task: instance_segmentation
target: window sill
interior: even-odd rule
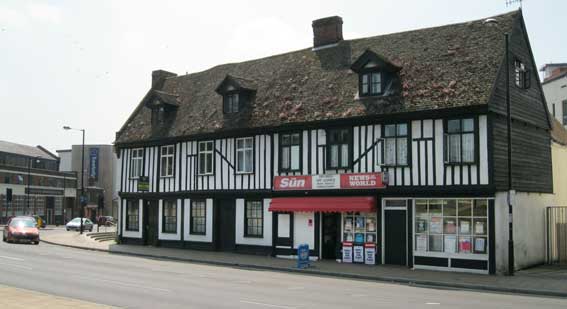
[[[197,176],[211,176],[215,174],[211,172],[212,173],[201,173],[203,174],[199,173],[198,172]]]
[[[250,172],[235,172],[235,175],[249,175],[254,174],[254,171]]]
[[[382,164],[384,165],[380,165],[377,167],[384,168],[408,168],[411,166],[409,165],[396,165]]]
[[[125,229],[125,232],[139,232],[139,230],[133,230]]]
[[[167,234],[174,235],[178,233],[176,231],[172,232],[170,232],[162,231],[162,234]]]
[[[244,235],[245,238],[264,238],[263,235]]]
[[[160,176],[160,179],[170,178],[174,178],[174,175],[169,175],[165,176]]]
[[[444,165],[447,166],[465,166],[476,165],[479,163],[475,162],[444,162]]]
[[[206,233],[196,232],[190,232],[189,235],[202,236],[206,236]]]

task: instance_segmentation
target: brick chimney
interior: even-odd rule
[[[337,16],[333,16],[314,20],[312,23],[314,38],[314,44],[313,48],[318,48],[320,47],[337,43],[343,40],[342,27],[343,22],[341,17]]]
[[[152,72],[152,88],[155,89],[159,89],[163,86],[163,82],[166,78],[171,77],[177,76],[177,74],[163,70],[155,70],[153,71]]]

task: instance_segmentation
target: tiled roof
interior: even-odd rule
[[[31,157],[39,157],[43,159],[54,160],[58,159],[53,155],[44,150],[40,149],[39,146],[37,147],[19,144],[0,140],[0,152],[2,152],[14,154]]]
[[[152,136],[151,123],[151,112],[149,108],[138,108],[117,135],[116,143],[120,143],[231,130],[237,127],[260,127],[362,116],[429,110],[487,104],[504,54],[503,32],[510,32],[516,19],[521,17],[520,10],[493,17],[498,23],[484,23],[485,19],[456,24],[358,39],[341,41],[337,46],[314,51],[310,48],[251,61],[220,65],[202,72],[167,78],[160,90],[176,97],[179,106],[175,120],[168,129],[159,136]],[[349,68],[367,49],[402,69],[398,72],[401,82],[400,89],[393,96],[358,99],[358,76]],[[240,121],[233,121],[223,116],[222,97],[214,91],[228,75],[252,82],[256,93],[244,118]]]

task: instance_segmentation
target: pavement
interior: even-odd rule
[[[0,285],[25,290],[23,294],[13,295],[17,290],[8,291],[16,305],[26,301],[26,297],[35,297],[35,291],[50,297],[61,298],[79,304],[86,303],[129,308],[280,308],[284,309],[303,308],[464,308],[501,308],[528,309],[567,308],[567,299],[552,297],[542,297],[441,288],[427,288],[391,283],[324,276],[304,275],[286,272],[263,271],[256,269],[208,265],[87,250],[81,250],[48,244],[43,242],[38,245],[0,243]],[[1,306],[0,308],[16,308],[12,302]],[[46,298],[40,307],[45,307],[50,298]]]
[[[136,256],[157,259],[164,259],[221,266],[237,267],[251,269],[276,271],[315,275],[398,283],[415,286],[422,286],[442,288],[454,288],[471,290],[546,296],[567,297],[567,268],[555,266],[543,266],[517,272],[515,276],[485,275],[462,273],[421,270],[414,270],[403,267],[387,265],[379,265],[373,266],[354,264],[343,264],[332,261],[322,261],[312,262],[312,266],[307,269],[297,269],[295,261],[267,256],[250,255],[224,252],[218,252],[118,244],[112,243],[99,243],[85,236],[81,236],[74,232],[54,229],[42,232],[42,240],[49,243],[70,247],[88,249],[118,254]]]
[[[112,308],[108,306],[62,297],[47,294],[33,291],[5,286],[0,286],[0,308],[11,308],[15,309],[20,308],[24,309],[27,308],[58,308],[66,309],[64,308],[75,309],[89,309]]]

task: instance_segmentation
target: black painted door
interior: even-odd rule
[[[323,227],[323,244],[322,253],[323,259],[336,259],[340,257],[340,226],[340,214],[336,213],[322,213]]]
[[[384,236],[385,240],[385,264],[403,265],[407,265],[407,239],[406,216],[406,210],[385,210],[385,232]]]
[[[233,251],[235,248],[235,200],[227,199],[225,200],[218,200],[217,206],[218,208],[218,221],[217,248],[222,251]]]
[[[157,246],[158,244],[159,218],[158,201],[145,201],[143,209],[144,223],[144,245]]]

